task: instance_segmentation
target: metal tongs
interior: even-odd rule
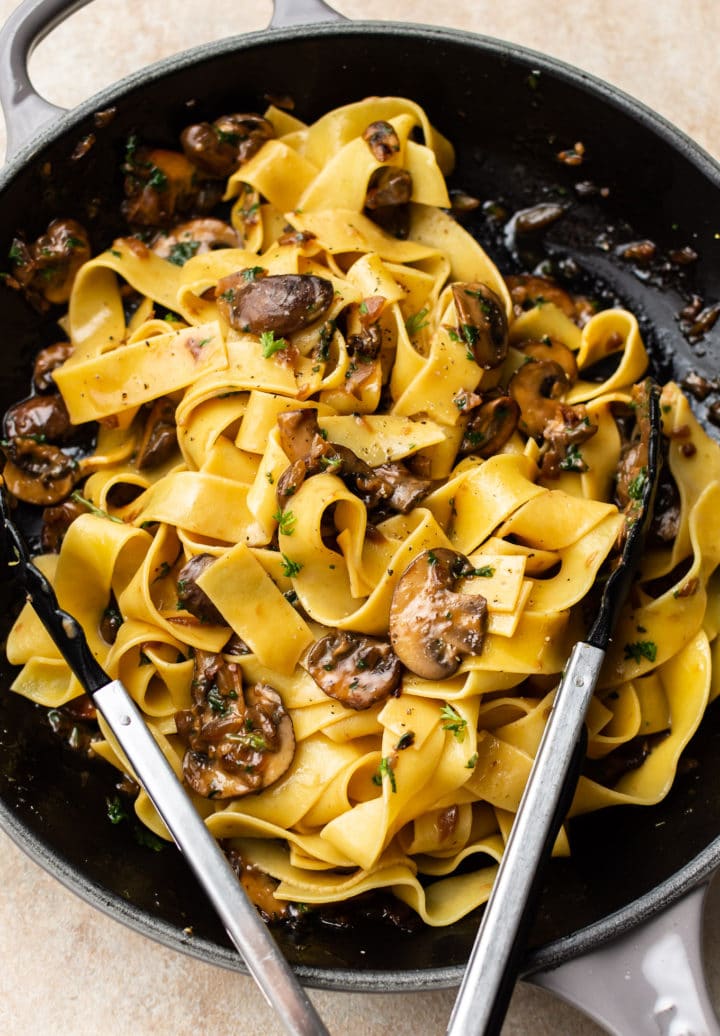
[[[270,1006],[275,1008],[287,1032],[299,1036],[327,1036],[328,1032],[215,840],[206,827],[120,680],[110,680],[91,652],[81,626],[74,618],[60,607],[50,583],[31,560],[24,538],[10,516],[6,490],[3,484],[0,488],[0,512],[7,540],[11,546],[29,601],[62,655],[104,718],[130,762],[135,773],[215,908],[229,936]]]
[[[651,514],[660,466],[661,419],[658,386],[647,378],[635,411],[642,447],[647,454],[636,490],[637,498],[626,515],[627,533],[620,560],[605,584],[598,613],[586,641],[577,643],[568,660],[508,841],[447,1029],[448,1036],[488,1036],[499,1033],[512,993],[533,914],[532,901],[538,889],[539,879],[574,793],[586,745],[585,718],[617,619],[638,564]]]

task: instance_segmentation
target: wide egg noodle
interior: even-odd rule
[[[414,101],[385,96],[330,111],[310,125],[273,106],[265,113],[277,133],[229,178],[224,195],[242,247],[200,252],[179,267],[162,259],[135,237],[121,238],[80,268],[63,323],[75,350],[55,376],[74,421],[100,420],[96,449],[79,461],[84,495],[96,510],[73,521],[59,552],[36,559],[66,609],[80,619],[92,651],[112,678],[122,679],[179,779],[186,747],[177,732],[175,713],[192,707],[193,652],[221,653],[234,633],[249,653],[231,656],[246,684],[267,683],[279,693],[296,731],[295,758],[283,777],[261,792],[223,801],[191,796],[211,831],[278,882],[275,898],[312,905],[342,901],[376,889],[388,889],[431,925],[449,925],[486,901],[570,649],[587,634],[582,608],[624,525],[612,496],[623,445],[616,414],[632,403],[631,386],[646,372],[647,355],[635,316],[621,308],[598,311],[581,327],[549,301],[515,315],[505,280],[485,251],[452,216],[444,176],[453,168],[453,150]],[[573,802],[572,814],[619,804],[653,804],[670,789],[680,754],[720,688],[720,541],[715,520],[720,504],[720,450],[702,431],[678,387],[670,383],[661,396],[669,469],[678,489],[677,535],[646,551],[639,580],[625,606],[587,718],[588,760]],[[488,620],[483,647],[447,679],[425,679],[405,670],[398,696],[357,711],[324,693],[302,665],[308,646],[335,630],[387,638],[392,595],[405,569],[422,551],[461,551],[476,569],[459,592],[487,594]],[[562,402],[583,405],[596,434],[581,445],[587,471],[542,476],[540,446],[516,432],[494,457],[457,456],[467,422],[462,401],[472,392],[502,389],[526,358],[521,345],[550,337],[573,350],[580,374]],[[321,435],[372,466],[403,461],[422,465],[434,485],[409,514],[370,515],[360,496],[330,470],[313,473],[286,499],[278,500],[277,485],[289,462],[277,424],[282,412],[314,409]],[[227,327],[215,296],[219,281],[241,271],[253,277],[310,274],[330,281],[333,299],[324,315],[289,335],[287,354],[266,352],[256,334]],[[29,604],[23,607],[8,637],[7,658],[20,668],[12,689],[39,704],[57,709],[83,692]],[[451,283],[482,281],[497,295],[509,320],[510,348],[502,368],[483,373],[458,333]],[[382,164],[409,170],[413,184],[407,238],[387,234],[364,210],[368,181]],[[146,406],[162,396],[174,403],[179,448],[155,468],[137,466]],[[197,582],[224,619],[220,625],[196,619],[178,601],[178,574],[188,559],[203,552],[215,559]],[[369,304],[379,313],[380,351],[360,362],[353,343]],[[362,135],[377,121],[391,123],[399,149],[381,164]],[[132,777],[131,767],[101,718],[95,753]],[[603,766],[621,748],[642,748],[637,768],[602,780]],[[138,818],[162,838],[169,836],[144,791],[134,804]],[[112,645],[101,634],[104,612],[116,605],[122,621]],[[558,836],[556,854],[572,850],[572,827]]]

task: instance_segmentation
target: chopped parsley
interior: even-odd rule
[[[260,341],[262,349],[262,354],[264,358],[270,358],[277,352],[286,348],[288,344],[285,338],[276,338],[273,331],[261,332]]]
[[[281,564],[283,573],[287,578],[293,578],[297,576],[303,567],[302,563],[294,561],[284,554],[281,554],[282,560]]]
[[[265,269],[259,265],[242,270],[242,278],[247,282],[255,281],[258,277],[264,275]]]
[[[431,549],[428,553],[428,565],[434,566],[438,561],[437,557]]]
[[[200,242],[193,240],[189,240],[176,243],[171,247],[170,252],[167,258],[169,262],[177,266],[182,266],[190,259],[196,255],[200,246]]]
[[[478,753],[476,752],[469,758],[466,764],[466,768],[470,769],[474,769],[477,763],[478,757]]]
[[[446,704],[441,711],[442,725],[442,729],[447,730],[452,732],[457,741],[464,741],[467,721],[458,714],[450,705]]]
[[[373,775],[372,779],[373,785],[382,786],[383,780],[386,776],[390,782],[393,794],[397,791],[397,786],[391,757],[383,757],[380,762],[377,773]]]
[[[13,241],[8,254],[9,259],[14,262],[21,263],[23,260],[23,253],[20,245],[17,241]]]
[[[490,565],[486,565],[471,570],[469,574],[470,576],[487,578],[491,578],[495,573],[495,568]]]
[[[407,318],[405,322],[406,329],[409,335],[413,336],[429,325],[426,319],[429,312],[428,308],[424,307],[423,309]]]
[[[279,510],[272,515],[274,520],[278,522],[279,530],[282,535],[293,535],[296,519],[294,513],[290,510]]]
[[[134,828],[133,832],[136,842],[140,845],[149,848],[155,852],[159,852],[163,850],[167,843],[161,839],[150,830],[137,824]]]
[[[163,190],[167,187],[168,179],[165,173],[161,169],[154,165],[151,170],[147,185],[152,188]]]
[[[229,711],[229,707],[227,701],[220,691],[217,685],[213,684],[209,689],[206,698],[207,702],[213,713],[224,717]]]
[[[577,444],[572,444],[567,447],[565,455],[561,460],[559,464],[560,469],[564,471],[584,473],[587,469],[587,465],[584,460]]]
[[[628,495],[632,500],[639,501],[642,499],[648,479],[647,470],[644,466],[641,470],[630,482],[627,489]]]
[[[645,640],[628,643],[624,644],[624,656],[626,660],[633,660],[639,663],[642,659],[646,659],[651,662],[655,662],[657,655],[657,644],[653,641]]]
[[[112,798],[106,798],[107,815],[111,824],[116,825],[120,823],[128,817],[123,804],[119,796]]]
[[[368,308],[367,303],[364,299],[359,306],[359,313],[362,315],[368,315]]]

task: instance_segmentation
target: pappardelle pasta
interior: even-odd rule
[[[453,214],[444,176],[453,168],[453,149],[409,99],[373,98],[335,110],[308,126],[280,108],[187,127],[178,153],[128,144],[125,214],[133,231],[93,258],[82,226],[58,219],[35,245],[16,241],[14,279],[39,304],[70,303],[60,323],[68,338],[38,355],[34,396],[5,415],[5,484],[19,498],[46,506],[40,566],[110,677],[122,680],[212,833],[228,847],[264,915],[278,920],[292,903],[315,907],[386,889],[432,926],[449,925],[486,901],[566,658],[585,633],[600,579],[613,562],[646,477],[635,414],[649,360],[634,315],[623,309],[596,310],[549,280],[528,274],[505,277]],[[622,803],[656,804],[670,789],[680,755],[716,694],[720,612],[714,573],[720,559],[720,451],[699,426],[676,384],[662,389],[665,459],[661,491],[640,576],[624,610],[587,718],[589,755],[569,815]],[[53,711],[77,708],[84,692],[27,604],[10,632],[6,654],[20,669],[12,689]],[[132,769],[100,716],[92,751],[132,778]],[[160,837],[169,837],[143,790],[133,801],[138,818]],[[96,428],[93,447],[77,452],[73,437]],[[609,355],[617,361],[601,379],[595,373]],[[570,852],[564,828],[554,852]]]

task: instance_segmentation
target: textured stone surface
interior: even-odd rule
[[[11,1036],[27,1036],[40,1032],[74,1036],[144,1034],[183,1036],[196,1032],[242,1031],[245,1036],[261,1036],[282,1031],[249,979],[205,965],[151,943],[86,906],[45,874],[0,833],[0,1031]],[[653,4],[636,0],[577,0],[548,6],[525,0],[506,0],[501,4],[421,0],[338,0],[337,8],[350,17],[384,18],[391,7],[394,19],[455,26],[509,40],[562,58],[614,83],[666,116],[720,158],[720,65],[713,47],[720,35],[720,7],[715,0],[667,0]],[[53,102],[71,105],[140,66],[195,44],[263,27],[271,14],[268,0],[216,0],[212,3],[188,0],[168,6],[156,0],[96,0],[53,33],[36,51],[30,67],[36,84]],[[422,994],[386,996],[313,992],[312,996],[334,1035],[353,1036],[443,1033],[455,994],[451,990]],[[503,1035],[596,1036],[601,1031],[571,1008],[524,984],[516,990]],[[720,928],[711,909],[707,934],[708,974],[715,1001],[720,1004]],[[16,4],[0,0],[0,18],[5,19]]]

